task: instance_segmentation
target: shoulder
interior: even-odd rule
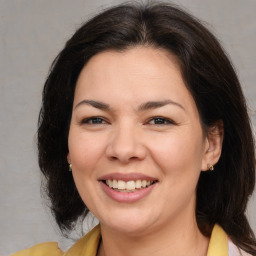
[[[51,256],[62,256],[63,254],[63,253],[58,247],[58,246],[57,242],[48,242],[44,243],[41,243],[36,245],[32,247],[18,252],[11,255],[12,256],[46,256],[44,255]]]
[[[92,255],[96,255],[97,250],[100,240],[101,234],[99,225],[95,227],[88,233],[82,238],[75,243],[69,250],[64,253],[58,246],[58,242],[53,242],[41,243],[36,245],[32,247],[18,252],[11,255],[9,256],[66,256],[71,256]]]

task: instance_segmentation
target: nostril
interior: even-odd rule
[[[119,160],[118,159],[118,158],[114,156],[110,156],[109,159],[113,161]]]
[[[130,160],[138,159],[138,157],[132,156],[134,157],[130,157]]]

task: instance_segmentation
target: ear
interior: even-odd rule
[[[223,139],[224,137],[224,128],[223,121],[219,120],[212,126],[207,129],[207,135],[206,133],[205,143],[204,154],[201,169],[203,171],[208,171],[210,167],[210,166],[214,166],[218,161],[221,155]]]

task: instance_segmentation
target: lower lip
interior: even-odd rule
[[[132,203],[140,200],[146,197],[152,190],[156,184],[156,183],[153,184],[148,187],[132,192],[119,192],[112,189],[103,182],[100,182],[103,189],[106,194],[112,199],[118,202],[127,203]]]

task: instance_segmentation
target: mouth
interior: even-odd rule
[[[147,197],[154,189],[159,181],[157,178],[152,177],[145,175],[141,173],[112,173],[99,177],[98,181],[100,182],[102,188],[106,195],[115,201],[122,203],[134,203]]]
[[[113,190],[118,192],[125,193],[133,193],[149,187],[156,183],[158,181],[156,180],[149,180],[145,179],[131,180],[126,181],[122,180],[112,179],[105,179],[107,180],[102,180],[103,183]]]

